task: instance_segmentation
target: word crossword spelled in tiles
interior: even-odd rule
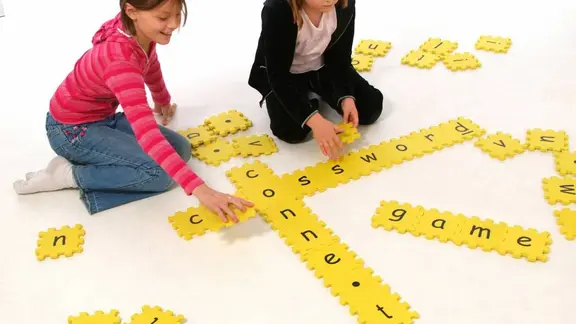
[[[381,227],[388,231],[396,230],[400,233],[411,233],[414,237],[422,236],[430,240],[436,239],[441,242],[451,242],[458,246],[465,245],[472,249],[480,248],[484,251],[495,251],[502,255],[509,255],[515,258],[525,258],[531,262],[548,260],[549,246],[552,242],[548,232],[538,232],[534,229],[525,229],[519,226],[510,226],[503,222],[497,223],[489,219],[484,220],[477,217],[468,217],[461,214],[454,214],[450,212],[442,212],[435,209],[427,210],[420,206],[413,206],[407,203],[401,204],[396,201],[382,201],[372,220],[372,227]]]

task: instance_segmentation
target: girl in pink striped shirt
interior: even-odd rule
[[[60,85],[51,100],[46,123],[47,135],[51,146],[58,156],[49,163],[46,169],[26,175],[26,179],[14,183],[15,192],[25,194],[71,188],[80,188],[81,198],[91,215],[121,205],[165,192],[175,183],[181,186],[187,195],[195,195],[201,203],[227,221],[227,217],[238,221],[229,205],[234,205],[243,211],[253,204],[240,198],[213,190],[186,165],[191,156],[191,145],[184,137],[156,123],[152,112],[162,114],[164,126],[174,114],[175,105],[171,104],[171,98],[164,82],[156,51],[156,44],[168,45],[172,34],[180,25],[183,13],[185,24],[187,11],[185,0],[120,0],[120,13],[114,18],[104,23],[92,39],[93,46],[77,62],[73,70]],[[153,110],[149,107],[144,86],[149,87],[155,106]],[[120,104],[125,112],[115,113]]]

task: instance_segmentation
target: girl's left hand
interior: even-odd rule
[[[349,122],[353,123],[353,127],[358,127],[359,120],[358,116],[358,112],[355,103],[354,99],[350,98],[347,98],[342,101],[341,107],[342,107],[343,118],[342,122],[345,123],[349,123]]]
[[[153,112],[162,116],[162,123],[165,127],[166,126],[172,118],[174,116],[176,108],[176,104],[172,104],[164,105],[155,104]]]

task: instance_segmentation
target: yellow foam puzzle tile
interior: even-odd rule
[[[151,307],[146,305],[142,307],[142,312],[132,315],[131,320],[128,324],[183,324],[186,320],[183,315],[177,315],[172,312],[173,311],[165,310],[158,306]]]
[[[201,126],[190,128],[183,130],[177,132],[187,138],[193,148],[195,148],[205,144],[213,143],[217,138],[213,131],[204,125],[199,125]]]
[[[388,42],[377,40],[372,40],[361,40],[355,49],[355,54],[362,54],[371,56],[382,57],[388,53],[391,48],[392,44]]]
[[[198,147],[192,150],[192,154],[201,161],[209,165],[218,166],[222,163],[228,161],[232,158],[237,156],[238,152],[230,142],[230,141],[223,139],[218,139],[213,142],[203,146]]]
[[[342,129],[343,129],[343,132],[339,133],[338,135],[341,142],[345,144],[349,144],[360,138],[361,136],[357,129],[358,128],[353,127],[353,123],[340,123],[336,125]]]
[[[272,181],[272,182],[277,181],[280,179],[277,175],[275,175],[272,169],[268,167],[265,163],[257,160],[253,162],[244,164],[238,167],[234,167],[227,171],[226,170],[226,175],[232,183],[236,185],[240,190],[244,186],[249,187],[253,184],[260,184]]]
[[[372,172],[371,168],[354,154],[354,151],[343,156],[337,160],[329,160],[317,164],[315,167],[323,171],[318,173],[319,176],[325,175],[325,179],[322,183],[328,188],[333,188],[339,185],[347,183],[352,180],[357,180],[362,177],[370,175]]]
[[[38,260],[43,261],[48,257],[52,259],[56,259],[62,256],[70,257],[77,253],[83,253],[83,248],[85,231],[82,225],[78,224],[73,227],[64,226],[59,229],[54,228],[50,228],[46,231],[40,232],[35,253]]]
[[[548,255],[552,241],[549,232],[539,232],[534,229],[525,229],[519,226],[508,227],[505,239],[498,251],[499,253],[503,255],[507,254],[515,258],[524,258],[531,262],[539,261],[544,262],[548,260]]]
[[[231,110],[211,117],[205,120],[204,124],[210,129],[217,135],[221,136],[225,136],[236,133],[240,131],[244,131],[253,126],[253,123],[242,113],[236,110]]]
[[[441,57],[435,54],[421,50],[412,50],[404,56],[401,60],[402,64],[423,69],[430,69],[436,65],[440,61]]]
[[[418,142],[416,142],[414,138],[409,136],[403,136],[399,138],[393,138],[388,141],[380,143],[377,147],[377,151],[392,163],[392,165],[397,165],[420,157],[424,155],[425,153],[419,149]]]
[[[359,54],[355,54],[357,55],[352,56],[351,61],[352,66],[354,67],[356,71],[361,72],[363,72],[370,71],[372,68],[374,60],[373,56],[369,55]]]
[[[416,319],[420,318],[420,314],[416,311],[412,309],[410,305],[406,302],[402,301],[400,296],[396,293],[389,294],[389,288],[383,285],[370,295],[377,301],[372,303],[368,302],[359,305],[356,311],[358,316],[357,320],[359,324],[365,324],[380,323],[389,324],[402,323],[412,324]]]
[[[367,147],[359,149],[358,151],[350,152],[349,156],[356,164],[356,168],[365,174],[369,171],[374,172],[379,172],[383,169],[391,168],[394,164],[392,158],[386,155],[387,153],[383,147],[388,142],[384,141],[378,144],[370,145]]]
[[[393,230],[403,234],[406,233],[414,233],[424,213],[424,209],[420,206],[413,206],[407,203],[400,204],[398,201],[381,201],[380,205],[372,218],[371,223],[372,227],[376,228],[380,227],[388,231],[392,231]]]
[[[441,56],[441,57],[450,54],[458,48],[458,42],[454,42],[447,40],[439,38],[430,38],[419,47],[420,50]]]
[[[419,218],[419,222],[416,227],[412,232],[415,236],[422,236],[429,240],[437,239],[439,241],[444,243],[451,242],[458,246],[462,245],[465,241],[460,229],[467,219],[461,215],[455,215],[446,211],[440,211],[434,208],[423,211],[423,215]]]
[[[544,178],[542,182],[545,198],[550,205],[559,204],[568,205],[572,203],[576,203],[576,178],[568,177],[561,177],[553,176],[548,178]]]
[[[414,144],[415,150],[422,155],[429,154],[447,147],[449,147],[461,142],[461,139],[452,132],[437,125],[436,126],[432,126],[426,129],[422,129],[417,132],[411,132],[408,136]]]
[[[475,44],[475,50],[481,50],[488,51],[498,53],[507,53],[512,43],[511,39],[499,36],[481,35]]]
[[[243,136],[237,137],[232,139],[233,146],[237,152],[237,154],[244,157],[266,155],[270,155],[279,151],[273,139],[269,136],[265,134],[260,135],[255,135]]]
[[[486,130],[482,128],[477,124],[468,118],[463,117],[459,117],[456,119],[450,120],[447,122],[440,124],[440,128],[444,129],[453,133],[459,138],[459,142],[470,140],[483,136],[486,132]]]
[[[482,250],[487,252],[492,251],[497,251],[501,249],[507,236],[507,233],[510,227],[505,223],[498,223],[488,219],[480,219],[479,217],[473,216],[466,219],[465,223],[461,226],[462,236],[464,238],[464,242],[469,248],[474,249],[480,247]]]
[[[97,311],[93,314],[89,314],[86,312],[82,312],[77,316],[68,316],[68,324],[121,324],[121,319],[119,316],[119,310],[112,310],[106,314],[102,311]]]
[[[562,152],[568,150],[568,136],[565,131],[544,130],[537,128],[527,130],[527,137],[526,141],[528,150],[533,151],[538,150],[542,152]]]
[[[503,161],[509,158],[512,158],[519,154],[523,153],[526,149],[527,145],[524,143],[508,134],[500,132],[489,135],[485,137],[480,138],[475,142],[475,146],[479,148],[493,158]]]
[[[568,208],[564,208],[556,211],[554,213],[557,223],[560,228],[560,233],[568,240],[572,241],[576,239],[576,211]]]
[[[293,172],[286,173],[281,176],[281,181],[286,188],[287,188],[298,197],[306,196],[310,196],[316,193],[325,191],[333,185],[333,181],[331,181],[325,177],[327,171],[318,162],[316,165],[292,171]]]
[[[199,205],[198,207],[191,207],[183,211],[179,211],[168,217],[168,221],[179,236],[186,240],[189,240],[196,236],[200,236],[209,231],[213,231],[215,232],[227,227],[234,225],[235,223],[229,220],[227,222],[223,222],[219,216],[211,211],[203,205]],[[246,211],[242,212],[240,209],[233,205],[229,205],[231,209],[237,217],[239,222],[243,222],[256,216],[256,211],[254,207],[247,207]],[[236,194],[237,197],[242,195]]]
[[[568,150],[560,152],[555,152],[554,154],[556,170],[561,175],[572,175],[572,176],[576,175],[576,152],[570,152]]]
[[[479,68],[483,65],[481,63],[472,53],[466,52],[461,53],[456,53],[450,54],[445,56],[442,60],[444,64],[449,70],[454,71],[458,71],[471,70]]]

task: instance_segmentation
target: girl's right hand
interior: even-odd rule
[[[344,131],[331,122],[322,117],[318,112],[309,120],[308,125],[312,130],[313,136],[317,142],[323,154],[333,160],[335,160],[340,157],[343,150],[343,146],[337,134]]]
[[[219,216],[223,222],[228,222],[228,217],[237,224],[238,218],[229,206],[230,204],[234,205],[243,212],[247,211],[247,207],[252,207],[254,204],[241,198],[226,194],[216,191],[204,184],[202,184],[193,191],[193,194],[199,199],[200,203]]]

